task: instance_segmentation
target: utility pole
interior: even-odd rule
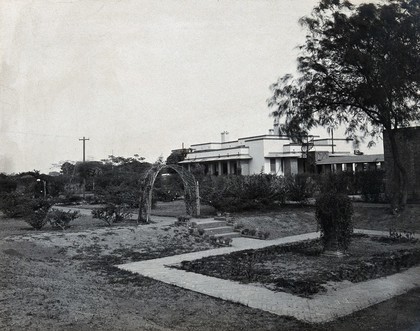
[[[82,139],[80,139],[78,140],[83,142],[83,163],[85,163],[85,142],[90,139],[89,138],[85,138],[84,135]],[[83,182],[83,200],[85,200],[85,195],[86,179],[84,175]]]
[[[88,138],[82,137],[84,138],[79,139],[79,141],[83,141],[83,164],[85,161],[85,141],[91,140]]]

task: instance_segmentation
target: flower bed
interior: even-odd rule
[[[403,241],[393,240],[389,241],[363,235],[355,235],[348,251],[344,257],[334,257],[322,255],[322,246],[319,240],[313,240],[278,246],[272,246],[257,250],[248,250],[236,252],[226,255],[208,257],[199,260],[182,262],[180,268],[185,270],[219,278],[233,280],[245,283],[253,283],[277,291],[282,291],[305,297],[309,297],[317,293],[325,291],[330,287],[336,287],[341,286],[343,281],[358,282],[390,275],[396,273],[420,263],[420,244],[415,240]]]

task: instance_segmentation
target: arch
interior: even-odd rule
[[[196,182],[194,175],[190,172],[181,166],[175,165],[155,164],[146,172],[143,178],[141,186],[141,191],[139,205],[139,219],[148,222],[150,221],[152,202],[152,196],[154,184],[160,172],[164,169],[172,169],[180,176],[184,186],[184,196],[187,214],[193,216],[199,216],[200,212],[200,204],[198,182]]]

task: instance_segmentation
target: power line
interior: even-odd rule
[[[71,138],[75,138],[75,136],[60,135],[52,134],[46,134],[29,132],[15,131],[4,131],[1,133],[6,134],[15,134],[28,135],[37,136],[54,137],[58,137]]]

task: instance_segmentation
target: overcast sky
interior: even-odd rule
[[[295,70],[297,51],[296,46],[303,42],[305,33],[298,24],[299,17],[309,14],[316,1],[308,0],[260,0],[152,1],[71,0],[51,1],[1,0],[0,5],[0,172],[17,172],[38,169],[44,172],[51,171],[52,164],[67,160],[77,161],[82,159],[82,144],[78,139],[85,136],[91,139],[86,143],[87,159],[100,160],[111,154],[122,156],[142,155],[151,163],[161,155],[166,158],[172,149],[208,141],[219,141],[221,131],[229,131],[230,139],[266,133],[273,126],[265,100],[270,96],[269,87],[278,77]],[[368,153],[381,152],[381,142],[376,148]]]

